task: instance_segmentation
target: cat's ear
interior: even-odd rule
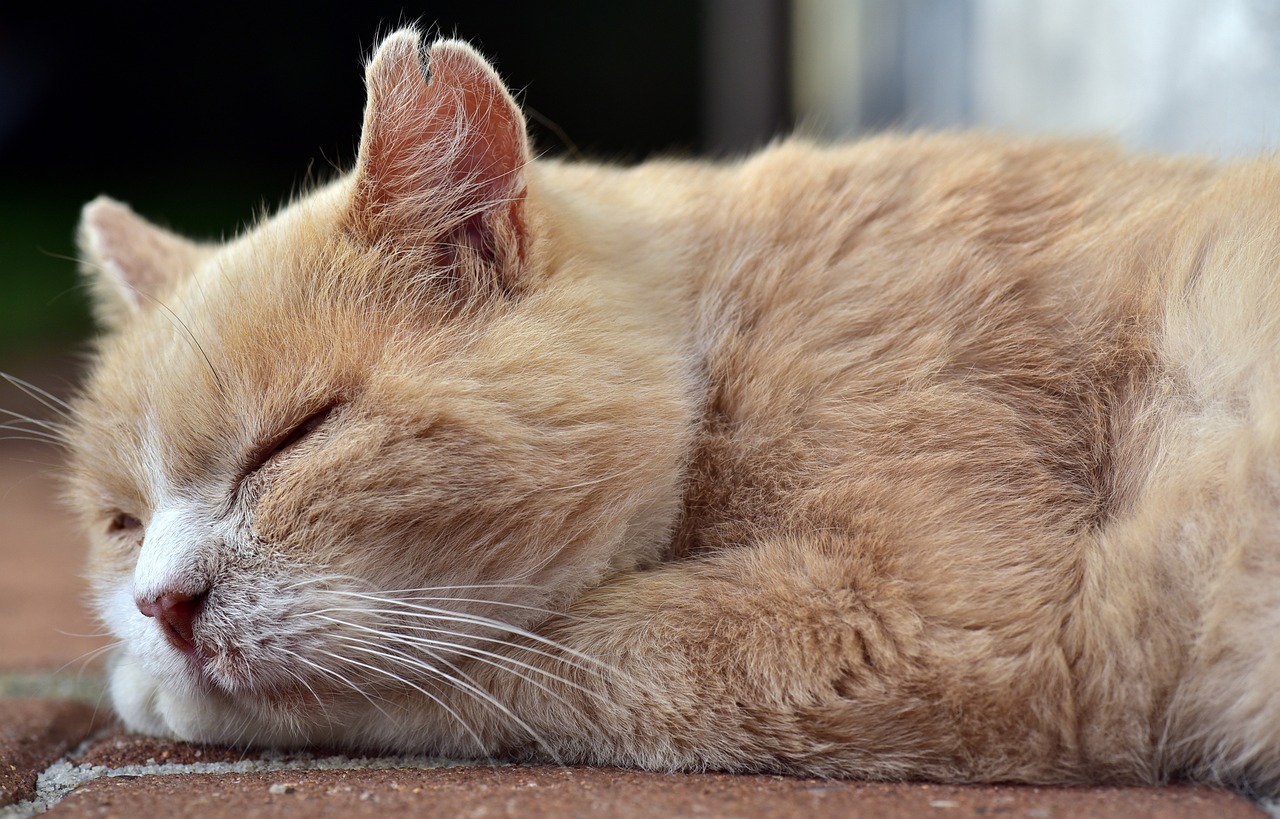
[[[404,29],[385,39],[367,68],[368,98],[355,176],[354,223],[373,240],[437,255],[436,264],[453,267],[452,278],[485,277],[502,289],[517,287],[526,243],[524,204],[529,146],[524,117],[493,67],[471,47],[459,41],[438,41],[428,48],[424,73],[418,33]]]
[[[101,195],[84,207],[77,235],[82,270],[92,291],[95,316],[102,327],[118,329],[137,316],[151,310],[176,282],[190,274],[208,252],[207,248],[146,221],[124,204]]]

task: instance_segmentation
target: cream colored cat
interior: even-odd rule
[[[888,136],[836,149],[788,140],[738,164],[655,162],[627,168],[531,160],[522,115],[490,66],[463,43],[435,42],[421,64],[417,34],[403,30],[384,41],[368,69],[369,98],[357,168],[223,246],[191,244],[104,198],[86,207],[80,239],[105,334],[74,420],[72,497],[91,534],[98,609],[121,643],[110,674],[113,700],[130,728],[195,740],[277,746],[309,745],[639,766],[959,781],[1157,782],[1186,776],[1276,794],[1280,786],[1280,357],[1280,166],[1125,156],[1106,146],[964,135]]]

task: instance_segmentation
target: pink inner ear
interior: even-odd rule
[[[523,197],[522,169],[528,157],[523,118],[493,70],[471,48],[455,43],[437,43],[429,52],[430,83],[424,79],[418,57],[417,36],[403,33],[390,37],[377,54],[369,72],[369,100],[358,173],[362,201],[357,205],[374,213],[406,203],[411,209],[427,196],[453,211],[437,215],[466,221],[483,213],[510,211],[502,206]]]
[[[93,273],[108,278],[119,301],[133,310],[144,309],[172,288],[174,283],[190,274],[198,265],[204,252],[198,245],[146,221],[123,204],[100,196],[84,208],[81,229],[82,250]]]
[[[435,46],[430,52],[430,66],[434,87],[442,89],[440,103],[435,109],[429,126],[438,140],[458,139],[459,157],[454,169],[456,181],[490,188],[488,199],[500,201],[509,198],[520,185],[518,177],[527,159],[526,137],[523,120],[493,71],[472,51],[448,43]]]
[[[388,39],[377,52],[368,72],[368,100],[364,122],[358,169],[362,207],[376,211],[401,198],[410,189],[409,180],[427,130],[426,123],[431,107],[431,97],[419,63],[417,37],[400,33]]]

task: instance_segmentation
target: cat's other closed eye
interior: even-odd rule
[[[143,525],[139,517],[123,512],[116,512],[111,516],[106,529],[108,535],[125,537],[142,531]]]

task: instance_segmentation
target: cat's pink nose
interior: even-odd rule
[[[196,651],[194,640],[194,621],[207,597],[207,592],[192,594],[177,592],[170,592],[150,601],[136,600],[139,611],[145,616],[154,618],[160,622],[166,637],[173,646],[183,652],[194,655]]]

